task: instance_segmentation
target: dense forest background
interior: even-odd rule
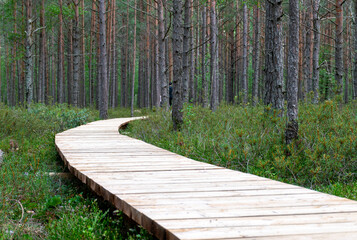
[[[299,100],[317,102],[339,96],[341,101],[347,102],[357,97],[356,50],[356,4],[349,0],[323,1],[317,0],[285,1],[218,1],[214,0],[202,1],[130,0],[126,1],[104,0],[85,1],[81,0],[0,0],[0,18],[0,100],[10,106],[20,105],[27,102],[66,103],[80,107],[95,106],[100,109],[109,107],[128,107],[132,105],[149,108],[167,106],[169,83],[174,83],[174,98],[181,95],[183,102],[190,102],[214,109],[221,102],[250,104],[255,105],[260,102],[282,108],[283,103],[274,103],[275,99],[289,99],[289,85],[294,87]],[[296,76],[296,86],[288,82]],[[179,86],[173,77],[180,75]],[[293,66],[292,75],[289,75],[289,66]],[[276,95],[268,96],[278,88]]]

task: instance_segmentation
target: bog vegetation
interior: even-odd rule
[[[64,178],[48,175],[52,172],[67,172],[55,149],[54,140],[55,133],[95,120],[98,113],[94,110],[69,108],[65,105],[46,106],[41,104],[33,105],[30,109],[18,108],[10,108],[0,104],[0,148],[5,154],[0,169],[0,239],[149,239],[150,235],[123,220],[122,214],[98,198],[80,182],[73,178]],[[130,115],[129,110],[120,110],[108,112],[113,117],[122,117]]]
[[[222,105],[213,113],[205,108],[188,105],[184,106],[184,122],[180,132],[172,131],[171,115],[165,111],[158,111],[145,120],[132,122],[124,133],[193,159],[294,184],[357,200],[357,106],[356,102],[345,105],[341,105],[334,101],[329,100],[317,105],[301,103],[299,117],[299,138],[287,146],[285,142],[285,135],[286,118],[280,118],[278,112],[267,111],[270,107],[249,107]]]

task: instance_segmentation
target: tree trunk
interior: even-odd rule
[[[137,18],[137,13],[136,9],[137,3],[136,5],[136,0],[134,0],[134,27],[133,48],[133,59],[132,74],[131,91],[131,115],[133,118],[134,114],[134,98],[135,78],[135,72],[136,66],[135,68],[136,62],[136,36]]]
[[[173,67],[173,102],[172,113],[173,127],[175,131],[180,130],[181,126],[183,122],[183,114],[182,110],[183,106],[182,91],[182,63],[183,41],[182,10],[182,0],[173,0],[173,20],[172,31]]]
[[[311,9],[312,5],[310,0],[306,0],[304,1],[305,5],[305,10],[304,8],[305,15],[305,19],[304,24],[305,22],[304,34],[305,38],[303,64],[304,82],[304,86],[305,90],[303,94],[305,96],[312,91],[311,70],[311,46],[312,42],[311,19]]]
[[[255,18],[254,29],[255,33],[254,46],[254,73],[252,91],[252,103],[255,107],[258,101],[258,90],[259,80],[260,60],[259,62],[260,56],[260,11],[259,6],[255,6]]]
[[[79,96],[80,66],[80,46],[79,25],[79,0],[73,0],[75,15],[73,22],[73,32],[72,36],[73,46],[73,79],[71,92],[72,96],[71,99],[72,99],[71,103],[76,107],[79,107],[79,103],[80,101]]]
[[[100,94],[99,105],[99,115],[101,119],[107,119],[108,117],[108,87],[107,62],[107,58],[106,53],[107,55],[106,44],[106,13],[105,0],[99,0],[99,25],[100,43],[99,41],[100,47],[100,62],[99,66],[101,69],[101,75],[99,87]]]
[[[191,23],[190,12],[191,4],[191,0],[186,0],[184,4],[184,24],[183,45],[183,52],[182,59],[183,63],[182,64],[183,71],[182,78],[182,95],[183,101],[184,103],[188,102],[188,94],[190,71],[189,56],[190,58],[190,43],[191,33],[190,29]]]
[[[210,107],[212,111],[216,111],[217,108],[219,104],[219,82],[218,76],[219,72],[218,65],[218,29],[217,25],[216,8],[216,0],[210,0],[211,6],[210,5],[211,36],[210,47],[211,45],[211,105]]]
[[[357,0],[354,0],[354,20],[355,18],[354,27],[354,57],[354,66],[353,83],[353,99],[357,99],[357,20]]]
[[[205,6],[203,6],[202,17],[202,45],[201,54],[202,62],[201,60],[202,87],[202,103],[203,107],[208,107],[208,82],[206,76],[206,67],[205,62],[206,50],[207,26],[207,7]]]
[[[127,63],[128,61],[127,56],[128,40],[128,36],[126,36],[126,43],[122,42],[121,51],[121,107],[126,107],[127,105],[126,101],[127,99],[127,87],[128,83],[127,78]],[[127,30],[129,26],[128,27],[128,22],[125,22],[126,18],[123,17],[122,19],[123,25],[126,28],[123,28],[123,34],[125,30],[125,33],[128,34],[128,32]],[[125,35],[124,33],[123,36]]]
[[[161,82],[161,105],[164,109],[168,110],[169,106],[169,88],[167,79],[165,71],[166,71],[166,56],[165,35],[165,29],[164,8],[164,0],[158,0],[158,6],[159,28],[159,37],[158,35],[159,43],[159,67],[159,78]]]
[[[33,57],[32,53],[33,37],[33,29],[32,8],[32,0],[27,0],[26,3],[26,17],[27,21],[26,32],[26,47],[25,45],[26,51],[26,78],[25,76],[26,82],[26,100],[27,104],[31,104],[33,101]]]
[[[335,77],[337,85],[337,94],[342,94],[343,82],[343,29],[343,8],[342,4],[344,3],[344,0],[336,0],[336,21],[335,44]]]
[[[320,41],[320,24],[319,13],[318,15],[320,4],[320,0],[314,0],[313,5],[313,29],[314,35],[313,44],[313,74],[312,89],[314,93],[313,103],[317,104],[319,100],[319,61]]]
[[[64,54],[63,37],[63,16],[62,9],[63,3],[62,5],[62,0],[59,0],[59,6],[60,10],[59,17],[59,24],[58,43],[58,58],[57,77],[57,99],[58,103],[62,104],[64,101],[64,59],[63,52]]]
[[[44,102],[45,96],[45,80],[46,72],[45,51],[45,45],[46,41],[45,30],[45,11],[44,7],[45,1],[43,0],[41,1],[40,22],[40,27],[42,28],[40,34],[39,58],[39,71],[38,86],[39,84],[38,91],[38,101],[40,102]]]
[[[81,26],[82,30],[81,35],[81,50],[80,54],[81,54],[80,60],[81,58],[80,65],[80,92],[79,90],[80,96],[80,106],[85,107],[86,105],[86,96],[85,77],[85,20],[84,16],[85,12],[85,8],[84,1],[86,0],[80,0],[81,2],[81,11],[82,9],[81,16]]]
[[[271,104],[273,108],[279,111],[279,116],[282,116],[283,112],[284,102],[282,90],[283,88],[283,63],[282,30],[282,0],[266,0],[266,19],[265,42],[265,85],[265,89],[264,104],[267,105]]]
[[[242,38],[243,44],[243,56],[242,61],[243,61],[242,65],[243,71],[242,84],[243,96],[243,100],[244,104],[247,104],[248,100],[248,75],[247,77],[248,71],[248,60],[247,62],[248,56],[247,57],[248,53],[247,52],[248,48],[248,9],[246,3],[244,3],[243,8],[243,40]]]
[[[288,121],[287,128],[285,133],[286,143],[289,144],[291,143],[293,139],[298,139],[298,124],[297,120],[298,114],[298,84],[299,62],[299,4],[299,0],[289,0],[289,39],[288,46],[289,50],[288,55],[288,64],[287,97],[287,113]]]

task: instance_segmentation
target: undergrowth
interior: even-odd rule
[[[40,104],[33,105],[27,109],[19,107],[11,108],[0,104],[0,149],[6,154],[0,166],[0,239],[151,239],[147,233],[135,227],[127,225],[123,215],[92,193],[89,189],[76,179],[64,179],[57,176],[49,176],[48,172],[62,172],[67,171],[55,150],[54,137],[57,133],[97,119],[98,112],[92,109],[77,109],[62,105],[47,106]],[[130,109],[116,109],[109,112],[110,117],[125,117],[130,116]]]
[[[285,143],[285,127],[287,123],[285,118],[279,118],[277,113],[261,106],[255,107],[232,106],[222,105],[213,113],[207,109],[190,105],[184,106],[184,123],[180,132],[172,131],[171,116],[169,112],[159,111],[144,120],[131,122],[125,133],[174,152],[197,160],[278,180],[357,200],[357,102],[342,106],[332,101],[326,101],[318,105],[304,104],[299,105],[299,138],[287,147]]]

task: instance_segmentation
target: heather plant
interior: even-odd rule
[[[54,141],[55,134],[70,128],[95,120],[98,114],[95,110],[71,108],[66,105],[60,105],[46,106],[42,104],[35,104],[27,109],[19,107],[11,108],[0,103],[0,149],[5,152],[3,161],[0,166],[0,239],[129,239],[140,239],[135,237],[138,233],[143,239],[150,239],[149,235],[145,231],[140,235],[140,230],[130,230],[125,225],[121,214],[113,214],[117,211],[106,204],[76,179],[63,179],[58,176],[50,176],[49,172],[66,172],[67,170],[64,166],[56,151]],[[115,109],[110,111],[111,116],[122,117],[130,115],[130,110]]]
[[[328,192],[335,192],[339,195],[355,198],[356,196],[345,192],[351,187],[356,190],[357,175],[357,132],[357,111],[356,102],[341,106],[337,103],[329,100],[318,105],[308,104],[301,104],[299,110],[299,138],[289,145],[285,145],[285,136],[286,118],[279,118],[277,112],[267,107],[232,106],[222,105],[214,113],[207,109],[186,105],[184,109],[184,123],[180,132],[172,131],[170,114],[164,111],[159,111],[144,120],[132,122],[126,133],[169,150],[194,159],[274,179]],[[337,191],[327,188],[328,186],[341,189]]]

